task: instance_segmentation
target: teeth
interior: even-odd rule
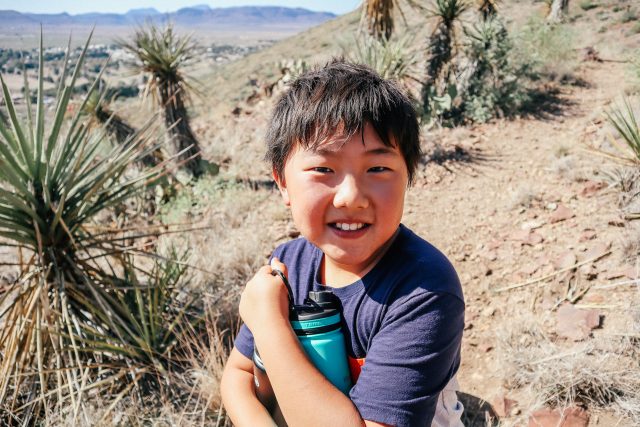
[[[354,231],[360,229],[364,227],[364,223],[350,223],[352,224],[344,223],[337,223],[335,224],[336,228],[346,231]]]

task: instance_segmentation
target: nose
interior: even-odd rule
[[[333,202],[335,208],[343,208],[360,209],[367,208],[370,203],[365,190],[361,183],[359,183],[355,177],[348,175],[347,174],[337,186]]]

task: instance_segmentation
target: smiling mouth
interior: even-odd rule
[[[330,223],[329,225],[333,228],[343,231],[356,231],[370,226],[372,224],[362,223],[343,223],[338,222],[334,223]]]

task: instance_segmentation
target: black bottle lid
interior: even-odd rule
[[[310,291],[303,305],[294,305],[291,310],[290,315],[290,320],[302,321],[319,319],[329,317],[340,313],[340,304],[338,298],[330,291]]]

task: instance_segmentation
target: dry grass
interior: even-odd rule
[[[186,189],[174,200],[163,208],[162,212],[165,222],[192,222],[207,229],[179,235],[173,235],[163,241],[162,245],[174,245],[188,248],[191,256],[191,264],[196,267],[190,286],[195,289],[201,289],[215,298],[216,309],[223,313],[235,312],[240,290],[259,268],[267,262],[267,258],[276,245],[278,239],[282,238],[289,219],[289,214],[281,202],[279,194],[274,190],[266,188],[252,189],[248,184],[240,183],[227,176],[202,179],[194,186]]]
[[[526,389],[528,395],[537,397],[538,402],[531,402],[528,408],[546,404],[563,408],[575,403],[584,404],[591,408],[608,408],[640,423],[640,372],[637,367],[640,360],[640,329],[639,310],[635,308],[627,310],[628,320],[626,329],[617,334],[599,334],[583,343],[565,346],[546,330],[540,320],[531,315],[523,315],[516,321],[511,322],[498,331],[498,354],[503,371],[505,386],[509,389]],[[640,295],[635,295],[636,301],[640,300]]]
[[[512,194],[511,201],[511,209],[523,208],[530,208],[534,201],[539,200],[540,197],[536,190],[529,185],[523,184],[518,187]]]

